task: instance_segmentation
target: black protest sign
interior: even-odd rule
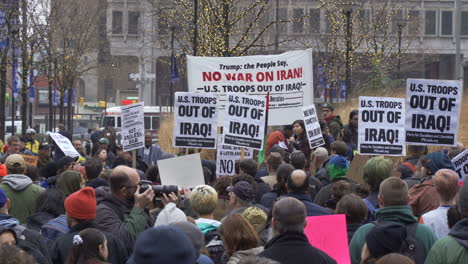
[[[229,93],[227,96],[226,108],[224,120],[223,135],[224,144],[261,150],[263,146],[266,111],[266,98],[263,96],[257,96],[241,95],[233,93]]]
[[[444,80],[414,79],[407,79],[406,116],[406,143],[416,145],[441,145],[452,146],[456,145],[458,135],[459,117],[461,107],[462,93],[462,81]]]
[[[177,92],[175,95],[175,115],[174,128],[173,147],[179,147],[216,149],[217,132],[218,98],[218,96],[213,94],[206,94],[183,92]]]
[[[405,144],[404,103],[404,99],[397,98],[377,97],[359,97],[360,109],[359,107],[358,142],[358,152],[362,155],[375,155],[404,156],[406,151]]]

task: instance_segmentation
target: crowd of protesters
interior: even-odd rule
[[[327,253],[311,245],[304,231],[307,217],[341,214],[345,215],[351,263],[418,263],[468,263],[468,184],[461,183],[450,160],[465,149],[462,145],[429,153],[426,146],[407,146],[407,156],[397,164],[385,157],[371,157],[364,163],[360,183],[349,177],[358,141],[358,111],[352,111],[349,116],[349,124],[343,125],[332,104],[323,104],[322,109],[322,130],[326,145],[313,149],[309,147],[303,120],[298,120],[269,134],[266,140],[266,159],[261,165],[252,159],[239,160],[236,164],[236,175],[216,177],[216,161],[202,160],[206,184],[175,192],[165,193],[142,187],[142,181],[148,181],[154,185],[161,185],[157,161],[176,157],[164,152],[155,142],[150,132],[145,135],[145,146],[136,152],[136,165],[132,168],[132,153],[123,151],[116,141],[116,134],[112,127],[89,132],[83,141],[75,139],[61,125],[59,133],[68,138],[81,156],[73,158],[65,155],[53,142],[38,142],[33,129],[28,129],[25,139],[11,135],[1,153],[0,164],[0,259],[9,259],[17,263],[119,263],[242,264],[337,263]],[[21,154],[38,156],[37,166],[27,165]]]

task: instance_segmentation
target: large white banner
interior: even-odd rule
[[[239,57],[201,57],[187,56],[188,86],[189,92],[210,93],[218,93],[220,97],[220,112],[218,116],[218,125],[222,126],[227,93],[258,95],[264,96],[270,93],[269,108],[269,114],[268,125],[289,125],[293,120],[302,119],[301,111],[302,107],[313,104],[313,78],[312,49],[288,52],[278,55],[247,56]]]
[[[175,115],[174,128],[173,147],[185,147],[215,149],[216,147],[217,133],[217,127],[218,99],[217,95],[211,94],[205,94],[185,92],[177,92],[175,95]]]
[[[266,112],[266,98],[262,96],[252,96],[233,93],[229,93],[227,96],[227,100],[223,131],[223,144],[262,150],[264,137]]]
[[[144,146],[144,133],[145,135],[144,126],[144,105],[142,101],[138,103],[132,104],[124,106],[121,106],[121,116],[122,128],[121,130],[123,151],[128,151],[141,148]]]
[[[459,123],[459,118],[462,101],[462,81],[446,80],[414,79],[407,79],[406,107],[406,143],[416,145],[436,145],[455,146],[457,142]]]
[[[235,164],[236,160],[240,160],[241,156],[241,148],[227,145],[223,145],[223,139],[222,135],[219,135],[218,142],[217,152],[216,167],[216,174],[218,177],[227,175],[230,176],[235,175]],[[244,159],[253,159],[253,149],[244,149]]]
[[[402,156],[406,156],[405,139],[405,126],[404,111],[405,103],[404,99],[398,98],[376,97],[367,97],[361,96],[359,99],[359,106],[358,141],[358,152],[362,155],[377,155]]]
[[[302,110],[306,131],[309,142],[310,148],[313,149],[325,144],[325,142],[323,138],[320,124],[317,115],[315,105],[309,105],[311,106],[304,107]]]

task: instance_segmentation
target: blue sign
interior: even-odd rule
[[[34,72],[32,69],[29,78],[29,101],[30,103],[34,103],[35,96],[34,85]]]

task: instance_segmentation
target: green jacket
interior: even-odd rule
[[[468,263],[468,218],[465,218],[460,221],[453,227],[449,233],[449,235],[439,240],[434,244],[429,253],[426,259],[425,264],[458,264]]]
[[[389,206],[378,210],[375,215],[378,222],[387,222],[391,221],[406,224],[417,222],[417,218],[413,215],[410,206]],[[361,259],[361,252],[363,247],[365,243],[365,238],[367,234],[371,229],[375,227],[376,224],[370,223],[360,227],[355,233],[351,241],[350,246],[350,252],[351,260],[353,264],[359,264]],[[429,252],[430,249],[437,239],[436,237],[430,229],[430,228],[422,224],[418,224],[416,231],[416,238],[421,245],[425,248],[425,252]]]
[[[18,174],[10,174],[3,178],[0,187],[4,191],[6,195],[10,200],[10,204],[9,215],[19,220],[21,224],[25,224],[28,217],[32,215],[35,211],[36,205],[36,201],[40,195],[44,190],[43,188],[33,183],[31,179],[27,176]]]

